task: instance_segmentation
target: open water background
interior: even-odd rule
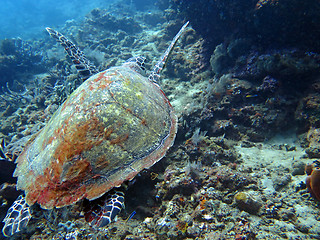
[[[25,38],[36,38],[41,34],[39,34],[45,27],[62,24],[68,20],[78,20],[82,18],[94,8],[104,8],[116,1],[117,0],[93,0],[89,1],[79,0],[70,0],[66,1],[62,0],[1,0],[0,13],[0,39],[18,37]]]

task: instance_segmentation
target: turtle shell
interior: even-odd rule
[[[37,202],[45,209],[50,209],[54,207],[61,207],[75,203],[84,198],[91,200],[96,199],[114,187],[120,186],[124,181],[132,179],[142,170],[151,166],[162,158],[174,141],[177,129],[177,119],[172,107],[165,95],[158,85],[151,82],[145,77],[128,67],[121,66],[111,68],[92,76],[76,89],[54,114],[48,123],[27,146],[17,159],[17,167],[13,176],[18,177],[17,188],[25,191],[27,204],[31,205]]]

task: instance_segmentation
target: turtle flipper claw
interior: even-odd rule
[[[20,195],[9,209],[6,216],[3,221],[5,225],[2,230],[4,236],[9,237],[25,228],[27,225],[31,217],[30,210],[30,209],[26,202],[24,197]]]

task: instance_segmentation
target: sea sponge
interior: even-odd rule
[[[252,192],[238,192],[234,197],[236,206],[240,209],[252,214],[258,214],[260,207],[261,209],[262,204],[259,198],[256,193]]]
[[[306,179],[306,184],[309,191],[313,197],[320,201],[320,169],[319,167],[315,167],[312,165],[307,165],[306,168],[306,172],[308,175]],[[312,169],[312,170],[309,169],[313,168]]]
[[[216,46],[215,50],[210,59],[210,63],[212,70],[215,74],[220,74],[227,73],[228,70],[232,64],[233,66],[231,57],[228,55],[227,50],[225,44],[222,43],[222,44]]]
[[[247,197],[247,194],[243,192],[240,192],[235,195],[235,200],[238,202],[242,201],[246,201]]]

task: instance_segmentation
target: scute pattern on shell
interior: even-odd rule
[[[88,79],[77,89],[68,98],[60,107],[49,122],[21,154],[17,160],[18,164],[14,176],[18,177],[17,188],[25,191],[27,204],[31,205],[37,202],[45,209],[50,209],[54,207],[61,207],[72,204],[84,198],[91,200],[99,197],[109,190],[136,176],[140,171],[151,166],[162,158],[167,150],[173,143],[177,129],[177,118],[170,103],[158,85],[151,82],[145,77],[125,66],[111,68],[95,75]]]

